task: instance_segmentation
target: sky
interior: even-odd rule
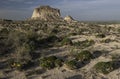
[[[114,21],[119,20],[120,22],[120,0],[0,0],[0,18],[10,19],[17,20],[24,20],[31,17],[32,15],[33,9],[40,6],[45,5],[50,5],[52,7],[60,9],[62,17],[64,17],[68,15],[71,15],[74,19],[84,21]]]

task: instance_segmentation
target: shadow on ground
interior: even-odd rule
[[[82,79],[82,76],[80,75],[76,75],[71,77],[65,78],[68,79]]]

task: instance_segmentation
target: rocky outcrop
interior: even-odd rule
[[[70,16],[69,15],[65,17],[64,20],[68,22],[74,21],[74,19]]]
[[[61,17],[60,12],[60,10],[55,8],[53,8],[49,6],[41,6],[39,7],[34,9],[33,14],[31,18],[33,20],[46,20],[44,21],[53,20],[57,20],[61,18],[60,15]]]

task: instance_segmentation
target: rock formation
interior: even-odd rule
[[[69,15],[65,17],[64,20],[68,22],[74,21],[74,19],[70,16]]]
[[[61,17],[60,12],[60,10],[55,8],[53,8],[49,6],[41,6],[39,7],[34,9],[33,14],[31,18],[33,20],[46,20],[44,21],[53,20],[57,20],[61,18],[60,15]]]

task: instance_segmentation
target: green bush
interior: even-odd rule
[[[76,55],[76,59],[82,61],[88,60],[92,59],[93,56],[92,55],[88,50],[83,50],[85,51],[82,51]]]
[[[8,38],[9,39],[5,42],[8,43],[9,47],[10,45],[11,47],[10,51],[9,49],[10,53],[14,54],[12,55],[15,60],[14,62],[16,62],[22,64],[27,64],[31,59],[32,61],[32,57],[31,54],[34,50],[34,45],[35,44],[31,43],[35,41],[31,41],[30,38],[28,38],[27,34],[23,32],[13,30],[9,33]]]
[[[46,38],[46,42],[55,42],[59,41],[58,37],[55,35],[51,35]]]
[[[0,30],[0,36],[5,36],[9,34],[9,29],[5,28],[1,29]]]
[[[117,31],[118,31],[119,34],[120,32],[120,28],[119,27]]]
[[[56,29],[56,27],[52,29],[51,34],[57,34],[59,31],[58,26]]]
[[[15,62],[11,64],[11,67],[17,69],[18,70],[22,70],[22,66],[24,65],[18,62]]]
[[[111,57],[112,55],[112,60],[115,61],[119,61],[120,59],[120,55],[118,54],[112,54]]]
[[[12,58],[8,60],[8,67],[13,68],[19,70],[21,70],[23,65],[22,63],[16,61],[16,59],[12,59]]]
[[[21,65],[27,64],[28,62],[32,60],[32,57],[30,53],[32,51],[29,45],[27,44],[22,45],[24,46],[17,47],[15,52],[14,55],[14,63],[19,63]]]
[[[102,41],[105,43],[109,43],[113,40],[109,39],[106,39]]]
[[[104,35],[106,34],[104,34],[100,33],[102,34],[97,34],[96,37],[103,38],[107,37]]]
[[[47,45],[51,43],[54,43],[59,42],[60,39],[55,35],[51,34],[48,36],[43,38],[38,41],[40,45],[41,44],[45,45],[46,44]]]
[[[111,62],[98,62],[94,67],[96,71],[100,73],[107,74],[111,72],[111,70],[112,72],[114,68],[113,67],[113,63]]]
[[[52,56],[48,56],[50,57],[45,57],[41,59],[40,60],[40,66],[43,68],[47,69],[51,69],[55,67],[56,65],[56,67],[60,66],[58,67],[62,66],[62,62],[64,62],[62,60],[57,58],[58,57]]]
[[[70,61],[66,61],[65,64],[67,67],[67,68],[71,69],[71,70],[79,68],[77,66],[77,61],[75,60],[68,60]]]
[[[57,67],[61,67],[63,64],[63,60],[61,59],[56,59],[55,62],[55,66]]]
[[[46,57],[48,61],[55,62],[55,60],[58,58],[55,56],[48,56],[50,57]]]
[[[74,42],[74,46],[83,48],[88,47],[94,44],[95,42],[92,40],[84,40],[86,41],[82,41]]]
[[[9,52],[10,50],[10,54],[11,53],[15,56],[13,57],[17,60],[16,61],[20,62],[18,61],[22,62],[26,62],[27,59],[27,61],[32,59],[30,58],[32,57],[31,54],[34,50],[35,46],[34,42],[35,44],[35,40],[32,40],[36,38],[31,34],[29,34],[29,35],[23,32],[19,31],[17,31],[13,30],[9,33],[8,38],[6,42],[7,46],[8,44],[10,48]],[[14,51],[14,55],[13,53]]]
[[[61,45],[72,45],[73,44],[71,40],[70,39],[66,37],[67,38],[65,38],[61,41]]]
[[[74,49],[76,48],[70,48],[71,50],[70,49],[69,54],[71,57],[75,57],[77,54],[77,50]]]
[[[46,58],[41,59],[40,62],[40,66],[43,68],[47,69],[51,69],[55,67],[54,62],[53,62],[49,60],[45,57]]]
[[[78,34],[75,32],[71,32],[73,33],[69,33],[69,36],[73,36]]]

